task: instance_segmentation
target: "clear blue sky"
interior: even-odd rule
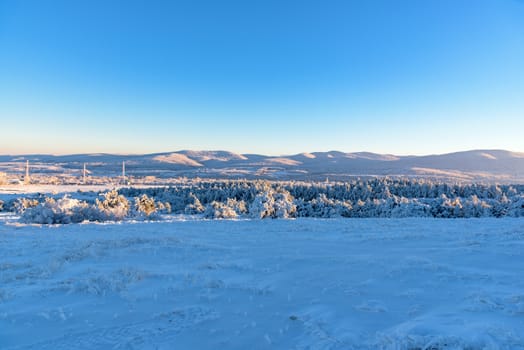
[[[310,1],[262,0],[110,1],[38,1],[0,0],[0,154],[101,152],[144,153],[191,149],[224,149],[242,153],[288,154],[306,151],[368,151],[399,154],[424,154],[483,148],[499,148],[524,152],[524,0],[422,0]]]

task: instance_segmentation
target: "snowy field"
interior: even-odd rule
[[[53,226],[21,226],[5,213],[0,219],[0,349],[424,349],[524,349],[524,219],[339,219],[173,221],[149,223],[91,224]]]
[[[10,195],[33,194],[37,193],[58,194],[56,193],[65,194],[79,192],[101,192],[120,187],[110,183],[102,185],[47,185],[43,184],[19,185],[0,185],[0,195]],[[145,188],[152,187],[154,186],[142,185],[134,185],[133,188]]]

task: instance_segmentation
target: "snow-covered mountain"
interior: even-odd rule
[[[346,153],[338,151],[303,153],[284,156],[270,156],[254,154],[238,154],[226,151],[199,151],[185,150],[173,152],[139,155],[89,154],[63,155],[0,155],[0,172],[14,173],[23,171],[26,159],[30,161],[33,172],[56,174],[61,173],[75,173],[86,163],[91,174],[113,176],[120,173],[122,161],[126,162],[127,175],[143,176],[152,175],[159,177],[183,176],[190,177],[242,178],[294,179],[301,180],[341,180],[358,176],[394,176],[427,177],[449,180],[501,182],[524,182],[524,154],[502,150],[476,150],[436,155],[418,156],[401,156],[363,152]]]

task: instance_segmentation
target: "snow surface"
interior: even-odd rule
[[[524,349],[524,219],[373,219],[197,221],[173,218],[167,221],[151,223],[89,224],[54,226],[25,226],[15,223],[16,218],[3,213],[0,217],[0,349],[366,349]]]
[[[97,185],[52,185],[30,184],[28,185],[18,184],[16,185],[0,185],[0,195],[5,194],[17,194],[42,193],[70,193],[82,191],[83,192],[97,192],[106,191],[117,187],[113,184]],[[146,187],[144,186],[135,186],[133,187]]]
[[[173,154],[165,155],[159,155],[153,158],[155,161],[168,163],[175,164],[185,165],[186,166],[199,167],[203,166],[202,164],[196,161],[191,159],[185,155],[184,154],[172,153]]]

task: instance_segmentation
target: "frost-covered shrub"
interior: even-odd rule
[[[146,219],[150,220],[155,219],[160,219],[160,213],[166,211],[166,208],[164,204],[160,202],[158,203],[155,202],[154,198],[148,197],[145,193],[140,196],[135,198],[134,203],[134,210],[132,214],[133,218],[138,219]]]
[[[136,212],[142,213],[147,216],[148,216],[156,212],[157,208],[156,209],[155,201],[154,199],[149,197],[145,194],[143,194],[139,197],[135,197],[135,208]]]
[[[485,201],[479,199],[477,195],[473,195],[464,202],[464,213],[465,217],[476,217],[499,216],[504,216],[506,211],[506,210],[502,208],[494,210],[491,205],[490,205]],[[500,213],[496,214],[496,210],[500,210]]]
[[[161,213],[162,214],[170,214],[172,210],[169,202],[157,202],[156,204],[157,208],[157,212]]]
[[[432,207],[431,212],[434,217],[441,218],[455,218],[464,217],[464,213],[463,209],[462,202],[459,197],[453,198],[454,199],[448,198],[444,193],[440,197]]]
[[[191,215],[200,214],[204,212],[205,208],[200,201],[194,194],[190,193],[189,196],[188,200],[189,202],[186,206],[184,210],[185,214]]]
[[[239,216],[246,214],[247,214],[248,210],[248,209],[244,200],[238,200],[233,198],[228,198],[226,202],[226,205],[234,210],[237,214]]]
[[[21,214],[26,210],[30,208],[36,207],[39,203],[39,199],[27,198],[19,198],[15,201],[14,206],[14,208],[16,213]]]
[[[294,200],[290,193],[287,191],[282,190],[274,195],[274,217],[279,218],[288,218],[296,216],[296,205],[294,204]]]
[[[1,200],[0,201],[0,211],[3,211],[4,206],[4,202]]]
[[[129,202],[124,196],[119,194],[116,190],[112,190],[103,194],[103,200],[96,199],[95,203],[99,211],[100,217],[100,221],[119,221],[123,219],[128,215],[130,207]]]
[[[296,215],[300,217],[319,217],[324,218],[347,217],[352,216],[351,212],[352,208],[351,203],[342,201],[330,199],[324,194],[319,194],[318,197],[309,201],[305,201],[301,199],[294,201],[296,208]]]
[[[237,218],[238,216],[237,212],[231,207],[224,203],[214,201],[206,206],[204,213],[204,218],[217,219],[228,219]]]
[[[339,206],[336,200],[328,198],[325,194],[320,194],[316,199],[312,200],[312,205],[313,217],[332,218],[341,216],[339,210]]]
[[[275,201],[272,194],[272,191],[267,191],[262,193],[257,194],[255,198],[249,207],[249,212],[251,217],[260,219],[269,217],[269,218],[274,216],[275,211],[274,207]]]
[[[48,224],[64,224],[77,223],[89,220],[93,220],[97,215],[96,210],[85,202],[67,197],[57,200],[50,198],[46,198],[44,202],[36,206],[26,209],[21,216],[21,221],[25,223]]]
[[[249,207],[249,213],[252,218],[284,218],[295,217],[297,212],[293,197],[291,195],[288,191],[281,189],[277,189],[277,192],[270,188],[258,194],[257,194]]]
[[[509,210],[509,214],[512,216],[517,217],[523,217],[524,215],[524,195],[520,195],[522,196],[517,196],[514,201],[510,204]]]
[[[393,204],[388,205],[388,211],[385,211],[384,217],[394,217],[398,218],[411,217],[415,216],[418,217],[425,217],[430,216],[430,207],[426,204],[420,202],[416,200],[410,200],[404,197],[398,198],[398,197],[393,201],[389,202]]]

